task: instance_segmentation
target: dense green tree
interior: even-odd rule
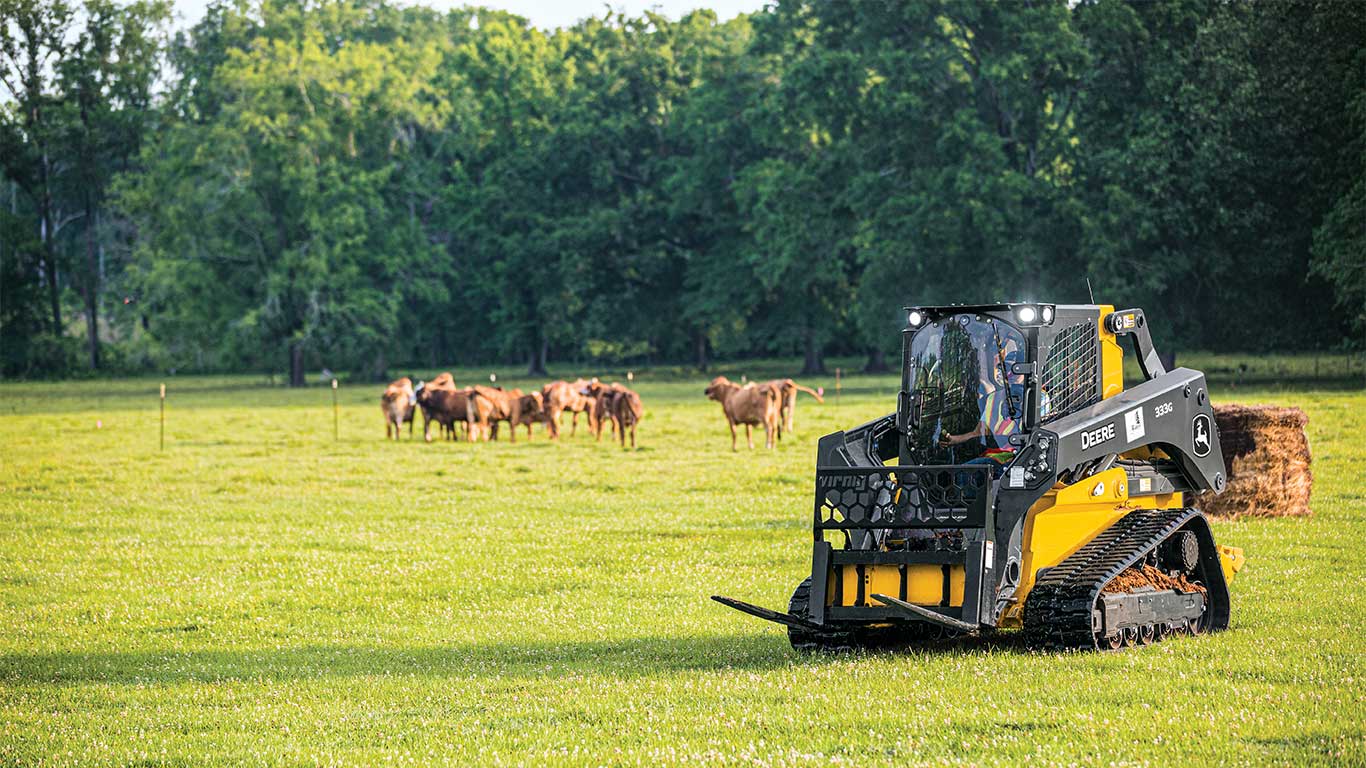
[[[0,77],[9,98],[0,110],[0,139],[5,174],[16,189],[23,189],[37,238],[15,240],[16,277],[26,273],[24,252],[32,252],[46,283],[50,338],[59,338],[67,331],[62,321],[63,273],[82,293],[89,368],[100,368],[100,295],[103,272],[118,266],[104,263],[105,246],[117,231],[105,205],[109,184],[116,174],[131,168],[142,138],[155,118],[151,89],[158,76],[169,5],[161,0],[146,0],[120,5],[103,0],[88,0],[81,5],[7,0],[0,7],[0,46],[4,54]],[[34,345],[32,355],[22,351],[43,335],[12,314],[0,333],[8,348],[6,369],[53,365],[40,357],[60,356],[61,344]],[[11,200],[11,215],[19,218],[19,200]],[[33,293],[19,292],[10,297],[24,302]]]
[[[409,291],[439,290],[445,275],[430,272],[432,250],[402,189],[401,158],[410,150],[414,128],[440,123],[449,107],[431,85],[442,54],[436,43],[372,42],[355,33],[370,19],[365,6],[326,4],[316,9],[292,3],[262,5],[262,28],[246,50],[232,49],[213,75],[224,83],[225,100],[217,114],[201,124],[176,124],[145,162],[149,170],[125,187],[123,201],[141,232],[138,279],[158,318],[153,331],[207,353],[210,339],[231,339],[240,356],[261,365],[256,349],[286,351],[291,385],[302,385],[306,353],[324,351],[353,363],[379,355],[399,331],[399,317]],[[218,298],[228,304],[208,312],[198,305]]]
[[[72,10],[64,0],[0,0],[0,53],[4,54],[0,80],[7,92],[0,114],[0,152],[6,176],[23,191],[34,212],[33,229],[37,233],[39,266],[46,287],[51,335],[60,336],[64,330],[61,314],[58,253],[53,241],[69,221],[69,212],[55,195],[54,186],[60,173],[60,118],[62,98],[53,82],[53,67],[61,62],[68,49],[67,35],[72,19]]]
[[[109,226],[102,226],[108,188],[114,175],[129,169],[155,116],[151,101],[152,87],[159,73],[160,51],[164,48],[162,26],[170,17],[170,6],[165,0],[144,0],[119,6],[109,0],[87,0],[84,7],[84,26],[59,65],[60,89],[67,95],[64,144],[69,148],[71,199],[80,206],[83,256],[76,271],[84,305],[89,367],[100,368],[100,299],[104,246],[100,239],[108,236]]]
[[[313,364],[382,377],[393,366],[519,361],[539,374],[551,360],[602,363],[802,354],[807,373],[822,371],[826,354],[866,354],[870,370],[885,367],[907,304],[1034,299],[1085,300],[1088,279],[1100,301],[1149,308],[1163,345],[1241,349],[1329,347],[1366,330],[1366,57],[1366,5],[1322,0],[1242,5],[1205,0],[837,3],[790,0],[723,23],[709,10],[676,19],[608,11],[563,30],[538,30],[516,15],[472,7],[443,12],[376,0],[219,0],[190,28],[166,40],[164,0],[0,0],[0,361],[7,376],[71,371],[84,335],[88,366],[287,370],[294,385]],[[126,303],[101,302],[115,288]]]

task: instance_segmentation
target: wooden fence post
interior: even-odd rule
[[[337,395],[338,385],[338,380],[334,377],[331,381],[332,396],[332,400],[334,415],[334,442],[339,442],[339,412]]]

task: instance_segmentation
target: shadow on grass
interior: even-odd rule
[[[167,684],[224,681],[284,681],[358,676],[471,677],[551,678],[572,674],[633,678],[673,671],[761,671],[797,665],[830,663],[840,657],[826,655],[800,656],[791,651],[783,640],[761,634],[697,638],[635,638],[619,640],[553,642],[523,642],[411,647],[389,647],[346,645],[313,645],[290,648],[222,649],[110,652],[66,652],[0,655],[0,680],[13,684],[109,683],[114,684]]]
[[[910,664],[916,657],[1027,651],[1014,636],[954,639],[849,652],[798,653],[791,650],[782,634],[760,633],[742,635],[681,638],[646,637],[620,640],[473,644],[444,646],[392,647],[345,645],[312,645],[289,648],[221,649],[108,652],[65,652],[0,655],[0,682],[31,685],[96,683],[145,685],[233,681],[286,681],[365,676],[557,678],[573,674],[631,679],[671,672],[758,672],[793,667],[816,667],[873,657],[905,657]],[[199,627],[173,627],[172,633],[191,632]]]

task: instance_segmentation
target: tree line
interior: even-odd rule
[[[896,352],[903,304],[1038,300],[1144,306],[1164,346],[1247,351],[1341,348],[1366,334],[1366,4],[1335,2],[1228,3],[1204,0],[1040,2],[787,2],[724,22],[705,9],[678,19],[611,12],[548,32],[508,13],[474,7],[445,12],[375,0],[219,0],[190,28],[174,32],[166,0],[0,0],[0,363],[6,376],[66,375],[88,370],[288,370],[295,385],[313,365],[381,377],[394,367],[518,361],[540,374],[550,362],[688,361],[799,353],[812,373],[828,354],[864,355],[875,370]]]

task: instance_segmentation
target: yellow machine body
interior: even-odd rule
[[[1177,493],[1132,497],[1126,473],[1122,468],[1112,468],[1072,485],[1056,487],[1045,494],[1029,511],[1024,527],[1021,582],[1014,603],[1003,613],[1001,627],[1017,627],[1021,625],[1023,606],[1039,570],[1057,565],[1127,514],[1138,509],[1167,509],[1183,506],[1183,494]]]

